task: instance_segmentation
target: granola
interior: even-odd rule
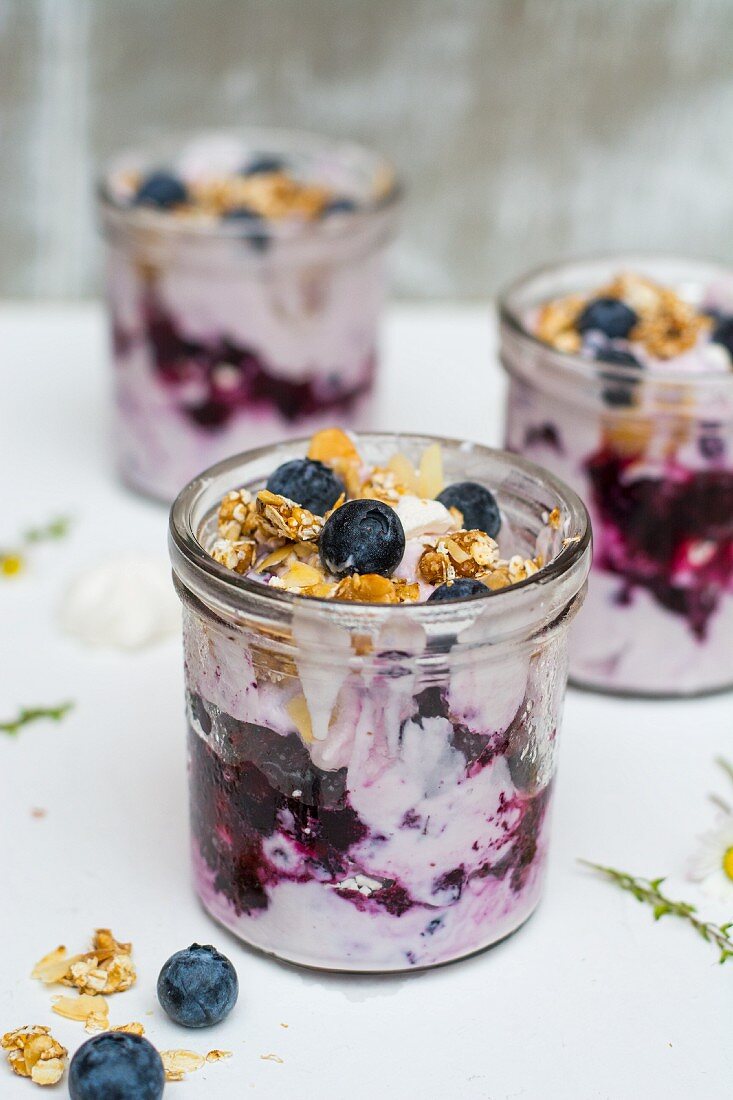
[[[231,570],[292,595],[336,601],[394,605],[424,602],[433,587],[462,578],[480,579],[490,589],[502,588],[530,577],[543,565],[539,557],[514,556],[503,560],[496,540],[478,528],[467,529],[460,509],[446,506],[440,499],[445,483],[442,448],[438,442],[426,445],[417,460],[398,450],[379,464],[370,466],[360,455],[353,437],[335,427],[314,434],[306,451],[309,460],[329,467],[346,490],[321,517],[293,500],[264,488],[254,492],[240,487],[224,495],[217,513],[218,538],[212,541],[209,552],[214,559]],[[350,569],[333,574],[332,558],[320,552],[321,533],[331,517],[344,503],[348,494],[349,500],[375,500],[395,511],[406,541],[402,564],[381,572],[358,568],[353,560]],[[292,717],[305,742],[311,737],[310,719],[303,699],[303,710]],[[544,519],[552,530],[558,530],[562,520],[557,510]]]
[[[165,1080],[170,1081],[180,1081],[184,1079],[185,1075],[196,1071],[202,1068],[206,1061],[205,1057],[193,1051],[181,1049],[173,1049],[160,1052],[165,1074]]]
[[[36,963],[31,976],[40,980],[45,984],[60,984],[77,988],[82,993],[93,995],[122,992],[130,988],[136,980],[136,972],[131,957],[132,947],[130,943],[118,942],[109,929],[96,929],[93,938],[92,949],[86,953],[68,957],[65,946],[59,946]]]
[[[8,1052],[7,1059],[14,1073],[22,1077],[30,1078],[34,1083],[43,1086],[55,1085],[63,1077],[68,1051],[52,1036],[49,1028],[41,1025],[21,1027],[4,1034],[1,1041],[2,1048]]]

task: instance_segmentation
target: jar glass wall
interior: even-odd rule
[[[733,370],[707,368],[696,350],[685,360],[658,362],[644,370],[557,351],[533,335],[540,306],[573,294],[588,296],[623,272],[633,272],[676,291],[680,297],[701,309],[711,293],[731,297],[733,274],[714,265],[672,258],[625,255],[549,267],[519,280],[505,293],[500,304],[501,358],[509,376],[505,443],[510,449],[546,466],[576,489],[590,509],[594,533],[594,560],[587,601],[571,647],[570,680],[600,690],[649,695],[690,695],[731,686],[733,679]]]
[[[545,870],[558,737],[565,686],[568,628],[582,600],[591,553],[587,512],[572,491],[528,462],[478,446],[441,440],[447,479],[472,478],[493,487],[503,512],[502,535],[518,553],[542,553],[546,565],[527,580],[474,601],[391,606],[307,599],[245,579],[217,564],[205,551],[214,534],[217,501],[233,486],[259,487],[277,464],[304,453],[305,443],[263,449],[224,462],[192,482],[178,497],[171,514],[170,545],[177,588],[183,602],[193,866],[196,887],[207,910],[245,942],[291,962],[332,970],[392,971],[431,966],[467,956],[506,937],[525,921],[538,903]],[[397,449],[415,462],[432,438],[362,435],[357,442],[364,459],[376,464]],[[556,508],[561,518],[555,527],[546,522]]]

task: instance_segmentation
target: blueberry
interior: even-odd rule
[[[282,172],[286,167],[286,162],[283,158],[276,156],[267,154],[256,156],[244,166],[241,173],[248,176],[262,174],[268,174]]]
[[[634,310],[618,299],[606,298],[601,298],[590,301],[585,307],[578,318],[576,324],[577,331],[582,333],[592,330],[600,331],[610,338],[619,338],[626,337],[637,322],[638,317]]]
[[[329,571],[339,577],[353,573],[390,575],[402,560],[406,543],[404,529],[398,515],[392,508],[380,501],[371,499],[359,499],[346,502],[329,517],[321,533],[319,547],[322,562]]]
[[[628,407],[632,405],[636,383],[631,380],[615,379],[610,373],[601,371],[599,376],[610,384],[602,388],[602,396],[605,403],[612,407]],[[631,352],[621,349],[607,348],[599,351],[598,358],[600,362],[632,367],[639,371],[643,371],[643,366]]]
[[[236,1003],[238,995],[238,981],[236,972],[231,962],[211,945],[192,944],[189,948],[175,953],[165,963],[158,978],[157,991],[160,1004],[171,1019],[182,1026],[194,1028],[204,1027],[219,1023],[230,1013]]]
[[[270,243],[270,239],[264,218],[250,207],[243,205],[228,210],[222,215],[222,219],[225,223],[240,224],[243,230],[243,235],[256,251],[265,251]]]
[[[164,171],[155,171],[148,175],[140,185],[134,199],[136,205],[144,205],[167,209],[186,202],[188,198],[186,187],[180,179],[171,173]]]
[[[720,344],[725,347],[731,356],[733,356],[733,317],[729,316],[723,316],[719,320],[714,329],[711,338],[712,342]]]
[[[435,588],[426,602],[442,602],[486,596],[490,590],[484,583],[473,578],[459,578],[451,583],[444,583]]]
[[[116,1032],[105,1032],[88,1040],[77,1050],[70,1063],[68,1085],[71,1100],[158,1100],[163,1094],[165,1080],[163,1064],[159,1053],[147,1039],[132,1033]]]
[[[482,530],[494,539],[501,528],[501,518],[496,499],[490,491],[476,482],[467,481],[451,484],[436,497],[447,508],[456,507],[463,515],[464,528],[470,530]]]
[[[357,204],[355,200],[345,197],[334,198],[325,205],[321,213],[324,217],[332,214],[349,213],[354,212],[357,208]]]
[[[330,468],[318,461],[309,459],[293,459],[279,466],[268,479],[266,487],[270,492],[286,497],[317,515],[322,516],[334,505],[345,489],[343,484]]]

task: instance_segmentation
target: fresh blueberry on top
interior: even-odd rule
[[[600,375],[608,384],[602,388],[602,396],[605,403],[612,407],[628,407],[633,404],[633,396],[636,383],[631,380],[617,379],[607,372],[600,371]],[[631,367],[642,372],[643,367],[639,360],[630,352],[622,349],[606,348],[599,351],[597,358],[601,362]]]
[[[188,199],[188,194],[184,183],[175,175],[166,171],[155,171],[148,175],[140,184],[134,199],[135,205],[144,205],[167,209],[185,203]]]
[[[455,507],[462,513],[464,528],[468,530],[480,530],[486,532],[491,538],[495,538],[501,527],[501,515],[495,498],[491,492],[481,484],[469,481],[450,484],[438,495],[437,500],[447,508]]]
[[[269,477],[266,487],[270,492],[286,497],[315,514],[322,516],[334,505],[345,489],[344,485],[331,469],[319,461],[305,458],[290,460],[277,468]]]
[[[270,239],[267,232],[265,219],[256,211],[244,205],[228,209],[222,216],[222,222],[241,225],[243,232],[248,242],[258,251],[265,251],[270,243]]]
[[[192,944],[189,948],[177,952],[169,958],[163,967],[158,978],[157,991],[160,1004],[171,1019],[182,1026],[193,1028],[205,1027],[218,1023],[228,1016],[236,1003],[238,995],[238,981],[236,972],[231,962],[211,945]]]
[[[486,596],[490,590],[487,585],[474,578],[459,578],[451,583],[444,583],[435,588],[426,602],[442,602]]]
[[[331,199],[323,208],[321,213],[323,217],[333,214],[354,212],[357,208],[357,204],[355,200],[345,197]]]
[[[634,310],[619,299],[607,298],[598,298],[588,303],[579,316],[576,322],[578,332],[583,333],[592,330],[600,331],[610,338],[621,338],[626,337],[637,322],[638,317]]]
[[[286,168],[286,163],[284,159],[277,156],[267,154],[256,156],[243,167],[242,174],[247,175],[269,174],[281,172]]]
[[[147,1039],[132,1033],[118,1032],[106,1032],[93,1037],[81,1045],[72,1058],[69,1069],[68,1086],[71,1100],[158,1100],[163,1095],[165,1080],[163,1064],[159,1053]]]
[[[720,318],[713,331],[711,338],[712,342],[720,344],[725,347],[731,356],[733,356],[733,317],[729,316]]]
[[[341,577],[351,573],[391,575],[403,558],[406,542],[404,529],[398,515],[392,508],[380,501],[371,499],[359,499],[346,502],[331,515],[323,527],[319,542],[320,557],[325,567],[333,574]]]

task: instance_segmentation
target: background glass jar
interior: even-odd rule
[[[245,579],[217,564],[203,549],[214,536],[218,501],[232,486],[260,487],[277,464],[305,453],[306,442],[261,449],[221,463],[186,486],[171,509],[170,546],[176,585],[183,603],[193,867],[196,887],[209,912],[249,944],[295,963],[345,971],[391,971],[430,966],[460,958],[499,941],[526,921],[538,902],[546,863],[556,750],[565,683],[568,626],[582,600],[591,552],[587,511],[572,491],[528,462],[477,446],[441,440],[447,480],[477,479],[493,488],[503,509],[502,552],[541,553],[550,564],[524,582],[470,602],[385,606],[307,599]],[[382,463],[397,449],[415,461],[433,438],[361,434],[359,450],[367,463]],[[562,517],[557,529],[546,522],[556,507]]]
[[[107,167],[99,188],[100,219],[106,244],[107,285],[115,368],[118,465],[124,481],[142,492],[168,501],[201,469],[243,448],[311,432],[337,421],[348,428],[370,426],[377,354],[377,324],[384,294],[386,249],[395,232],[399,192],[390,166],[376,155],[354,144],[336,144],[312,135],[281,131],[254,130],[233,134],[212,133],[121,155]],[[196,218],[119,200],[126,180],[166,166],[187,180],[214,173],[236,178],[240,166],[261,152],[280,158],[297,178],[327,186],[340,200],[327,215],[306,221],[285,217],[277,220]]]
[[[558,352],[533,336],[532,327],[538,306],[569,294],[594,292],[622,272],[634,272],[677,290],[687,301],[700,305],[711,288],[733,288],[733,274],[715,265],[673,258],[621,255],[545,268],[518,281],[503,295],[500,305],[501,360],[509,375],[505,445],[544,465],[575,488],[589,507],[594,531],[594,558],[588,598],[571,645],[570,680],[589,687],[638,694],[694,694],[733,685],[733,372],[684,368],[659,362],[645,371]]]

